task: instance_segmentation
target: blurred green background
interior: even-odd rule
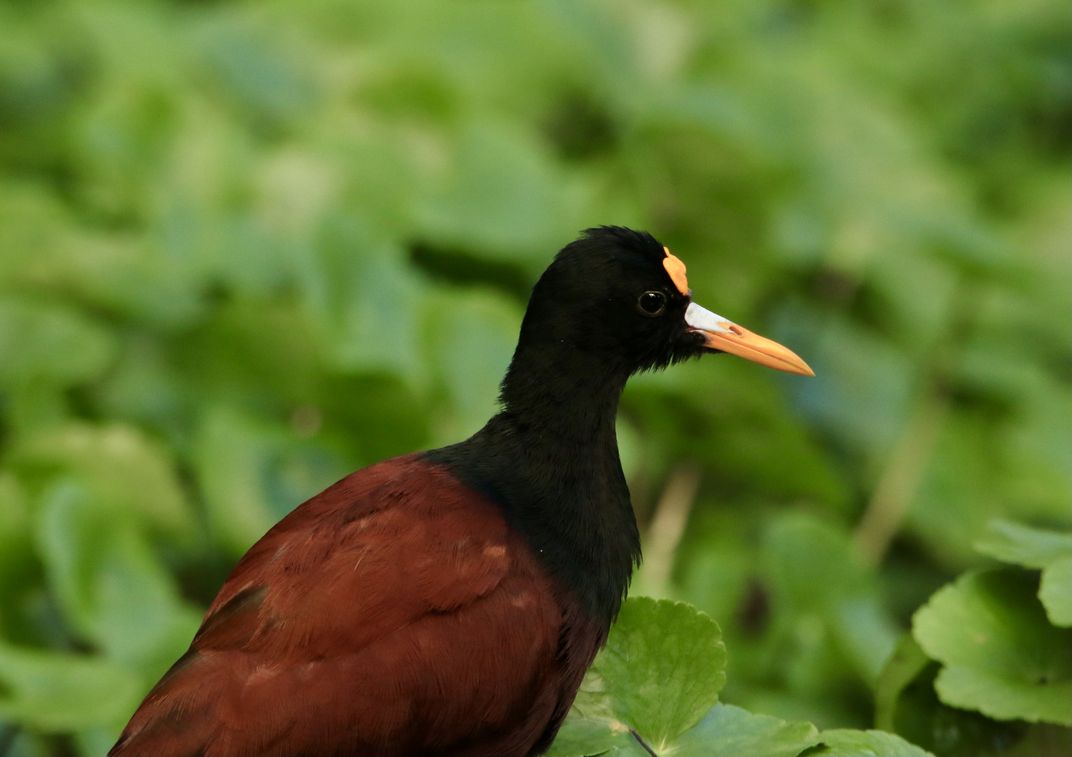
[[[484,423],[513,348],[528,289],[555,251],[587,226],[615,223],[650,230],[686,261],[698,302],[795,348],[818,372],[810,381],[777,374],[733,358],[707,359],[632,381],[623,401],[619,440],[647,547],[633,591],[688,599],[721,622],[731,656],[724,700],[769,714],[855,728],[872,724],[871,682],[912,612],[945,580],[981,560],[970,548],[993,516],[1072,527],[1072,8],[1065,0],[641,2],[81,2],[0,2],[0,752],[16,755],[103,754],[145,691],[188,643],[201,612],[237,557],[286,511],[349,471],[385,457],[463,438]]]

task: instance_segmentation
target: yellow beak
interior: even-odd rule
[[[685,313],[685,320],[691,331],[702,334],[707,348],[735,355],[774,369],[807,376],[815,376],[814,372],[801,357],[781,344],[761,336],[725,318],[705,309],[694,303],[690,303]]]

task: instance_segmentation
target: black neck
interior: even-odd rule
[[[463,482],[481,491],[501,507],[508,522],[524,535],[538,558],[560,585],[573,592],[595,617],[610,623],[616,615],[640,552],[637,528],[617,450],[615,420],[619,398],[628,374],[625,370],[572,350],[567,368],[549,359],[551,350],[535,349],[528,351],[519,349],[502,385],[503,410],[480,431],[465,442],[427,453],[428,459],[448,466]]]

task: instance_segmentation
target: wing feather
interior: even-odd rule
[[[554,590],[525,544],[508,529],[497,508],[475,496],[445,471],[413,457],[398,458],[355,473],[299,507],[264,536],[240,561],[210,607],[188,651],[150,692],[110,754],[127,755],[353,755],[467,754],[465,744],[498,743],[499,754],[525,754],[560,707],[558,655],[564,617]]]

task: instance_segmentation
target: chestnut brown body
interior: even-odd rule
[[[606,632],[585,618],[567,588],[555,586],[522,538],[508,528],[497,507],[461,484],[442,468],[408,455],[354,473],[297,508],[266,534],[240,561],[212,604],[190,648],[148,695],[110,754],[167,757],[343,755],[393,757],[416,755],[523,757],[549,744]]]

